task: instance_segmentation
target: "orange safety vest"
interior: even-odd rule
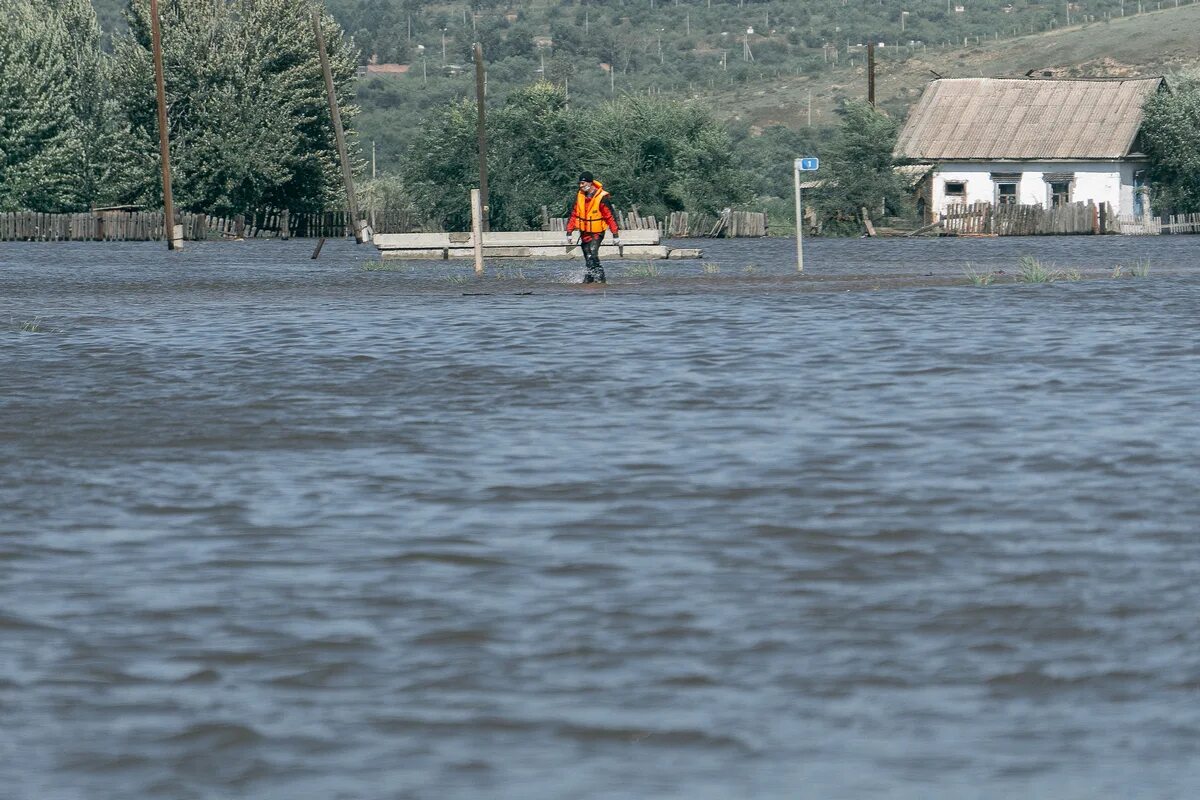
[[[596,185],[598,189],[590,199],[581,191],[578,192],[574,211],[577,229],[582,233],[594,234],[602,232],[608,229],[600,210],[602,200],[610,194],[602,189],[601,185],[597,181]]]

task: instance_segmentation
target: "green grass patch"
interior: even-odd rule
[[[1056,278],[1056,274],[1051,268],[1032,256],[1022,256],[1019,261],[1017,280],[1023,283],[1052,283]]]
[[[660,268],[648,261],[641,264],[632,265],[626,269],[626,275],[639,278],[654,278],[660,276]]]
[[[970,263],[967,263],[964,268],[964,275],[972,285],[981,287],[989,285],[995,281],[995,274],[990,272],[981,273],[976,271]]]

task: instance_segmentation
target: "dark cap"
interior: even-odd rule
[[[579,179],[581,181],[589,182],[593,182],[594,179],[592,173],[587,171],[585,171],[580,174]]]

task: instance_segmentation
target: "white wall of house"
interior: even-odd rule
[[[1146,168],[1145,162],[1136,161],[1104,162],[945,162],[938,165],[932,177],[930,202],[932,209],[939,216],[944,214],[947,206],[954,203],[997,202],[997,182],[1016,182],[1017,203],[1048,207],[1050,203],[1050,179],[1068,174],[1072,175],[1069,202],[1109,202],[1118,214],[1133,214],[1135,205],[1134,188],[1135,173]],[[947,184],[963,183],[966,198],[948,196],[946,189]],[[993,180],[993,175],[1008,175],[1019,174],[1019,178],[1012,179],[1004,177]]]

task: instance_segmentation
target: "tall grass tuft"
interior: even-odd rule
[[[1140,278],[1145,277],[1149,274],[1150,268],[1150,263],[1148,259],[1138,259],[1130,268],[1130,276]]]
[[[989,272],[983,273],[978,273],[969,262],[964,266],[964,274],[972,285],[982,287],[991,284],[995,279],[995,275]]]
[[[721,270],[719,263],[711,262],[713,263],[706,263],[702,266],[705,274],[719,274]]]
[[[1019,268],[1017,278],[1019,282],[1030,283],[1052,283],[1055,279],[1055,273],[1037,259],[1031,256],[1022,256],[1019,261]]]
[[[654,278],[659,276],[660,270],[658,266],[647,261],[642,264],[636,264],[629,267],[626,271],[626,276],[641,278]]]
[[[47,327],[42,316],[37,316],[32,319],[18,320],[10,317],[10,323],[15,330],[23,333],[48,334],[61,334],[64,330]]]
[[[1077,269],[1071,269],[1060,271],[1056,276],[1058,280],[1074,281],[1078,281],[1082,279],[1082,273]]]

